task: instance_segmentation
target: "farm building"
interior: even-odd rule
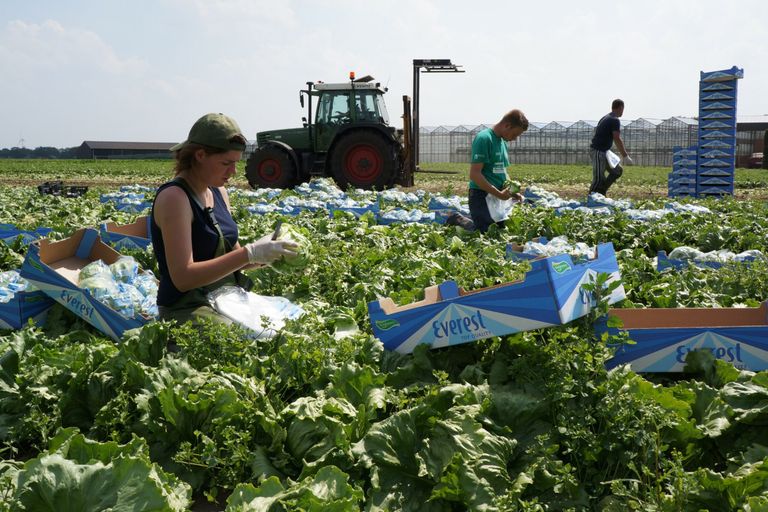
[[[173,158],[170,148],[177,143],[169,142],[126,142],[104,141],[84,141],[77,149],[76,158],[83,159],[158,159]],[[255,141],[249,141],[243,155],[243,159],[246,160],[254,150]]]
[[[84,159],[148,159],[171,158],[172,154],[169,150],[176,143],[144,142],[125,142],[103,141],[85,141],[78,147],[77,158]]]

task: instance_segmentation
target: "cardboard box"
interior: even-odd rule
[[[149,248],[151,244],[151,231],[150,224],[151,220],[150,216],[143,216],[136,219],[134,223],[123,225],[118,225],[113,222],[102,223],[100,227],[100,238],[106,243],[112,246],[119,251],[125,249],[139,249],[143,250]]]
[[[55,302],[47,295],[41,291],[37,290],[33,291],[25,291],[16,293],[9,303],[0,303],[0,329],[19,329],[26,325],[29,319],[33,319],[38,325],[43,325],[49,309]]]
[[[610,275],[608,283],[621,280],[620,273],[613,244],[609,242],[596,245],[595,258],[590,260],[575,262],[569,254],[562,254],[548,257],[527,254],[522,252],[523,247],[516,244],[508,244],[506,251],[507,257],[532,261],[546,261],[546,270],[560,319],[560,323],[564,324],[588,314],[594,305],[594,298],[582,289],[582,285],[593,282],[599,273],[606,273]],[[613,304],[623,300],[626,296],[623,285],[618,285],[608,298],[608,303]],[[548,239],[542,237],[535,240],[546,245]]]
[[[724,263],[716,261],[678,260],[669,258],[666,252],[662,250],[657,252],[657,271],[662,271],[668,268],[680,269],[692,265],[703,268],[709,268],[718,269],[725,265]],[[733,264],[744,263],[749,264],[757,259],[751,256],[739,261],[734,260],[728,263]]]
[[[603,244],[597,248],[599,256],[589,262],[575,264],[568,254],[530,260],[531,268],[521,280],[471,291],[463,291],[451,280],[424,290],[425,298],[421,301],[399,307],[389,297],[370,302],[368,306],[373,332],[384,344],[385,349],[406,353],[411,353],[416,345],[424,343],[436,348],[470,342],[481,339],[562,324],[587,314],[594,305],[590,295],[580,288],[582,283],[589,282],[599,272],[610,272],[613,279],[620,279],[612,244]],[[619,286],[608,299],[613,303],[624,298],[623,286]]]
[[[668,308],[646,309],[611,309],[608,313],[623,320],[622,331],[626,331],[635,344],[619,346],[614,356],[605,364],[609,368],[628,363],[635,372],[681,372],[684,366],[685,356],[689,350],[709,350],[719,359],[729,362],[739,369],[759,371],[768,369],[768,301],[757,308]],[[606,332],[617,334],[619,329],[608,329],[603,323],[595,327],[599,334]]]
[[[0,224],[0,241],[9,244],[13,244],[20,235],[22,245],[27,245],[35,240],[47,236],[52,230],[51,228],[43,227],[39,227],[34,230],[26,230],[18,229],[14,224]]]
[[[93,261],[100,259],[109,265],[119,258],[121,254],[100,240],[97,230],[87,228],[76,231],[71,237],[55,242],[45,239],[30,244],[20,274],[36,287],[105,334],[118,342],[124,331],[142,326],[153,319],[146,317],[127,318],[96,299],[88,291],[77,287],[79,272],[84,266]]]

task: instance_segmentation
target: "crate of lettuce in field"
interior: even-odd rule
[[[36,287],[105,334],[118,342],[125,331],[139,327],[154,319],[157,310],[153,302],[156,292],[156,281],[150,272],[141,270],[135,260],[123,256],[101,240],[96,230],[87,228],[78,230],[70,237],[59,241],[41,240],[30,245],[20,274]]]

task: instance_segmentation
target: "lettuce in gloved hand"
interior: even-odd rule
[[[505,181],[501,189],[509,189],[510,194],[516,194],[521,192],[522,184],[516,180],[512,180],[508,178]]]
[[[309,263],[309,259],[311,248],[311,243],[305,233],[299,228],[290,224],[284,223],[280,226],[280,231],[277,240],[281,240],[293,242],[297,247],[293,250],[297,251],[295,256],[285,255],[274,261],[269,265],[278,272],[284,273],[298,271],[304,269]]]

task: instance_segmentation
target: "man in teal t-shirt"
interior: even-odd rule
[[[491,128],[483,130],[477,134],[472,144],[469,191],[469,209],[475,229],[485,233],[491,224],[497,223],[491,216],[488,206],[486,197],[490,194],[501,200],[515,198],[519,200],[523,199],[519,193],[512,193],[508,188],[504,187],[504,183],[508,178],[506,170],[509,164],[509,160],[506,143],[517,139],[528,127],[528,120],[520,110],[514,109],[506,114],[502,119]]]

